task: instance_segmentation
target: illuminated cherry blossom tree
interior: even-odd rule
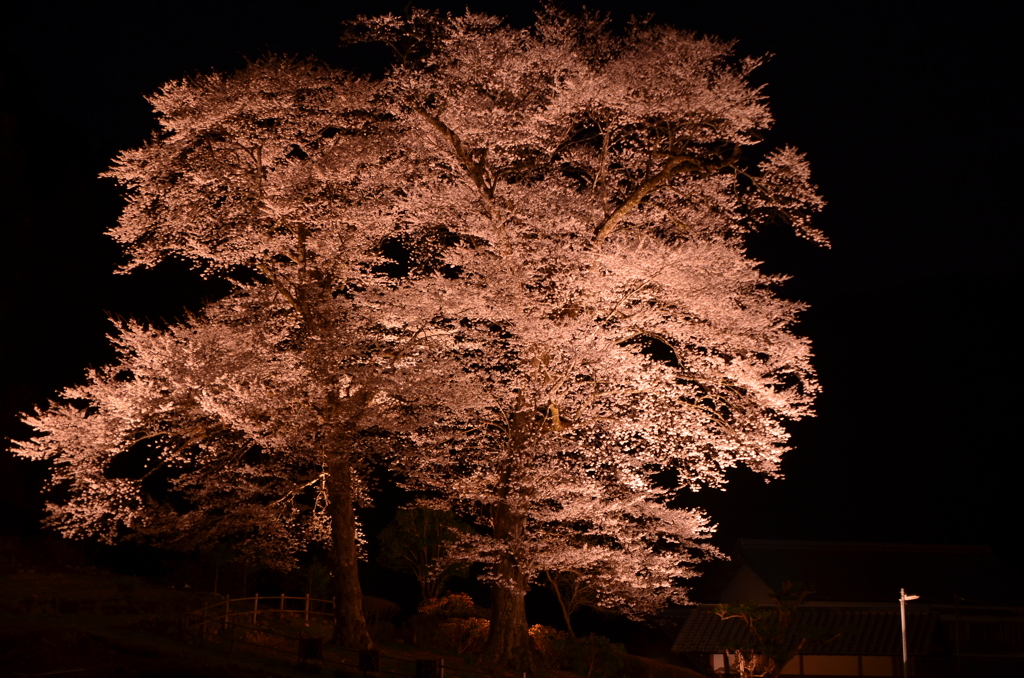
[[[418,314],[416,293],[373,271],[386,261],[377,253],[388,226],[372,216],[391,188],[381,180],[396,138],[368,108],[366,84],[315,64],[270,58],[229,77],[214,75],[169,84],[151,98],[162,128],[146,146],[121,154],[109,174],[128,189],[128,204],[112,235],[131,256],[126,270],[154,265],[171,256],[189,260],[203,274],[232,279],[235,291],[187,321],[163,330],[127,322],[113,339],[121,354],[114,366],[89,372],[87,385],[64,392],[65,401],[27,419],[42,435],[20,447],[26,457],[54,459],[53,486],[69,499],[50,505],[52,523],[69,535],[93,534],[112,540],[129,530],[185,547],[241,534],[242,546],[275,564],[285,565],[314,538],[332,543],[337,639],[358,649],[372,646],[361,612],[357,562],[357,524],[352,503],[366,495],[362,473],[368,455],[380,455],[379,431],[395,431],[416,421],[417,368],[422,368],[423,326],[410,323]]]
[[[450,271],[444,306],[460,371],[454,374],[460,396],[423,442],[424,455],[412,474],[482,526],[481,534],[463,541],[465,557],[489,564],[492,614],[486,657],[494,665],[531,669],[523,596],[541,571],[586,577],[603,606],[642,613],[683,597],[680,581],[706,552],[699,541],[709,530],[701,513],[671,507],[673,497],[692,486],[722,484],[726,469],[740,464],[774,476],[788,437],[783,422],[809,415],[816,389],[808,342],[791,332],[802,305],[777,298],[772,289],[783,279],[765,276],[745,251],[743,236],[771,218],[788,222],[801,235],[824,243],[807,219],[821,207],[802,156],[793,149],[753,153],[771,118],[761,93],[746,81],[758,61],[733,57],[729,44],[638,21],[616,37],[599,17],[578,18],[547,9],[530,30],[516,30],[487,15],[439,18],[426,12],[361,20],[352,26],[353,39],[385,41],[400,58],[378,95],[394,118],[420,131],[409,139],[410,179],[392,209],[395,222],[446,229],[446,246],[438,254]]]
[[[121,357],[28,421],[40,432],[20,453],[54,462],[52,521],[66,533],[118,538],[128,530],[193,544],[229,535],[282,564],[316,538],[332,543],[338,640],[358,649],[372,646],[358,604],[356,501],[366,497],[367,464],[384,461],[407,472],[409,482],[476,521],[481,530],[451,551],[485,564],[492,591],[487,660],[491,665],[532,669],[523,596],[541,572],[584,578],[600,606],[644,615],[682,596],[692,563],[713,553],[702,541],[711,530],[702,512],[674,507],[672,499],[692,487],[723,484],[727,469],[742,464],[772,477],[787,446],[786,422],[808,416],[817,390],[808,342],[791,331],[802,305],[775,296],[781,278],[764,275],[744,249],[744,236],[770,219],[788,223],[802,236],[825,243],[808,220],[821,206],[802,155],[790,148],[764,152],[757,147],[772,121],[763,96],[747,79],[759,61],[734,57],[731,44],[640,21],[615,35],[600,17],[574,17],[548,8],[530,29],[516,30],[485,14],[446,17],[427,12],[359,19],[349,26],[347,40],[386,42],[397,61],[381,80],[358,79],[316,64],[276,59],[260,60],[234,76],[211,75],[170,83],[152,98],[162,129],[145,147],[123,153],[109,174],[127,188],[128,204],[112,235],[129,253],[128,271],[176,257],[233,282],[233,292],[184,322],[160,330],[125,322],[114,339]],[[417,452],[392,459],[386,443],[400,433]]]

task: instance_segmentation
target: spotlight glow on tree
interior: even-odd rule
[[[232,532],[283,563],[315,538],[333,542],[339,639],[353,647],[371,646],[358,605],[356,502],[367,464],[386,462],[406,472],[409,481],[481,527],[449,553],[484,563],[492,591],[488,663],[532,670],[523,596],[539,575],[587,583],[590,604],[639,616],[686,597],[681,583],[712,550],[700,541],[711,531],[702,512],[672,508],[671,499],[696,486],[723,484],[725,471],[740,464],[774,476],[788,439],[784,423],[809,415],[817,390],[808,342],[791,331],[802,304],[779,299],[772,290],[784,279],[762,274],[745,249],[744,236],[771,219],[785,221],[803,236],[825,244],[808,220],[821,206],[803,157],[792,148],[763,152],[756,147],[772,120],[761,92],[747,81],[759,61],[734,57],[731,44],[636,20],[618,35],[598,16],[577,17],[546,8],[526,31],[481,14],[362,18],[347,26],[348,41],[381,41],[393,47],[397,62],[380,81],[362,80],[316,65],[269,59],[238,73],[171,83],[153,98],[163,131],[143,148],[123,154],[110,174],[129,189],[129,204],[112,234],[131,254],[130,269],[177,256],[235,282],[234,292],[187,321],[162,331],[126,323],[116,339],[122,358],[29,420],[41,434],[20,447],[22,455],[55,461],[54,482],[70,499],[51,506],[51,520],[67,533],[120,537],[125,530],[197,541]],[[166,471],[110,472],[132,455]],[[399,460],[386,450],[389,433],[416,443]],[[166,497],[150,488],[161,479]]]
[[[411,229],[445,227],[450,245],[439,254],[453,273],[443,292],[459,395],[432,435],[423,436],[423,455],[413,474],[479,523],[484,533],[464,541],[465,557],[489,564],[492,616],[486,655],[492,664],[531,669],[523,596],[541,571],[585,579],[598,605],[643,616],[685,595],[679,584],[703,552],[698,540],[709,532],[701,513],[670,508],[672,496],[701,484],[720,485],[726,469],[739,464],[774,475],[788,438],[782,423],[808,415],[816,391],[808,342],[790,332],[801,305],[776,298],[771,289],[782,279],[762,275],[744,249],[743,236],[768,219],[785,219],[803,236],[824,242],[807,220],[821,205],[801,154],[786,147],[752,163],[745,157],[771,122],[763,97],[745,78],[758,62],[733,58],[730,44],[638,21],[616,37],[599,17],[577,18],[549,9],[529,31],[514,30],[491,16],[471,15],[441,20],[429,13],[361,20],[352,27],[355,38],[391,44],[401,61],[389,74],[380,95],[392,116],[416,132],[408,144],[410,178],[390,217]]]

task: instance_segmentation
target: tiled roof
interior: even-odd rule
[[[789,640],[795,646],[810,630],[810,635],[820,639],[809,643],[802,651],[809,654],[874,655],[900,655],[902,651],[900,620],[898,606],[894,605],[888,609],[879,607],[859,608],[814,606],[800,609],[791,628]],[[721,651],[725,644],[750,642],[752,638],[745,624],[737,619],[723,621],[714,612],[711,606],[702,606],[692,610],[682,627],[672,648],[674,652],[687,653],[692,652],[711,653]],[[928,653],[935,632],[936,616],[925,612],[907,612],[908,652],[912,655],[924,655]]]

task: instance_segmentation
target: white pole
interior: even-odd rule
[[[906,622],[906,596],[903,588],[901,588],[900,595],[900,607],[901,619],[902,641],[903,673],[904,678],[908,677],[908,656],[907,645]]]

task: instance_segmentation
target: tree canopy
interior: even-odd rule
[[[125,529],[197,541],[237,531],[284,564],[314,538],[333,543],[339,639],[357,648],[371,645],[357,600],[355,501],[365,496],[365,465],[382,462],[403,472],[408,483],[478,524],[451,552],[484,564],[493,591],[488,657],[492,664],[531,669],[523,596],[543,572],[586,578],[600,606],[642,614],[686,597],[681,583],[712,550],[703,542],[712,529],[701,511],[677,508],[673,500],[692,487],[723,484],[726,470],[741,464],[772,477],[787,446],[786,422],[810,415],[817,391],[809,343],[792,330],[802,306],[775,294],[782,277],[765,275],[746,251],[745,236],[771,219],[788,223],[801,236],[826,243],[808,221],[821,206],[803,156],[792,148],[760,149],[772,121],[764,95],[747,78],[760,61],[734,56],[731,43],[637,20],[615,33],[599,15],[574,16],[547,7],[529,29],[517,30],[488,15],[444,16],[426,11],[359,19],[346,27],[346,40],[385,42],[396,61],[380,80],[360,79],[316,63],[268,57],[231,76],[214,74],[170,83],[151,99],[162,128],[146,146],[122,154],[109,174],[127,188],[128,204],[112,235],[129,252],[128,270],[177,257],[233,282],[233,291],[185,322],[159,329],[132,322],[119,327],[120,358],[28,420],[41,435],[19,447],[23,455],[55,460],[54,484],[68,499],[51,505],[52,520],[67,533],[119,537]]]
[[[551,8],[528,31],[515,30],[486,15],[439,18],[429,13],[362,20],[355,25],[357,39],[385,41],[400,59],[381,90],[391,115],[419,133],[407,148],[415,177],[392,213],[395,222],[445,229],[449,244],[442,256],[452,272],[443,313],[452,334],[459,398],[444,405],[449,417],[424,441],[425,455],[413,474],[478,522],[483,532],[463,541],[467,557],[489,564],[494,613],[487,653],[499,664],[528,657],[523,595],[540,571],[587,576],[603,606],[643,614],[685,596],[679,584],[706,551],[699,545],[710,529],[701,513],[671,507],[680,490],[722,482],[725,470],[739,464],[774,475],[788,438],[782,423],[808,415],[817,390],[807,341],[791,333],[801,304],[779,299],[773,289],[783,279],[763,275],[745,249],[743,236],[771,218],[788,222],[801,235],[824,243],[807,218],[821,206],[802,156],[791,148],[752,154],[771,122],[763,95],[746,80],[758,61],[733,57],[731,44],[636,20],[617,36],[600,16],[572,17]]]

